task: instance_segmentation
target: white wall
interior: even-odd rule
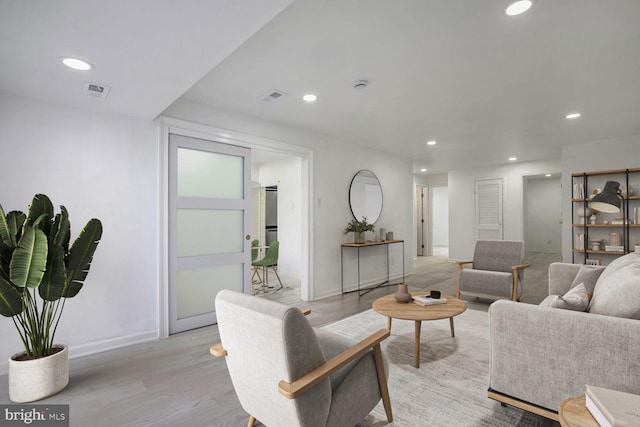
[[[85,285],[79,294],[67,302],[56,336],[56,341],[70,345],[71,357],[156,337],[158,332],[158,145],[156,126],[151,122],[48,105],[24,98],[0,95],[0,143],[2,147],[3,165],[1,171],[0,202],[5,210],[26,210],[36,192],[47,194],[56,207],[62,204],[69,210],[74,239],[85,222],[94,217],[102,221],[104,230],[101,242],[98,247]],[[6,360],[22,346],[12,321],[6,318],[0,318],[0,372],[6,372]]]
[[[562,241],[561,237],[562,201],[562,191],[559,177],[538,177],[525,179],[525,251],[556,253],[560,254]]]
[[[349,144],[313,133],[257,119],[237,115],[185,100],[178,100],[164,112],[166,116],[230,130],[286,143],[307,147],[313,150],[312,179],[312,228],[311,235],[313,287],[311,297],[317,299],[341,293],[341,253],[340,242],[353,240],[351,235],[345,236],[342,232],[351,216],[348,200],[348,190],[351,179],[358,170],[368,169],[377,174],[382,186],[384,201],[383,211],[376,225],[376,230],[381,226],[394,233],[396,238],[405,240],[405,271],[412,271],[412,259],[409,255],[415,239],[412,222],[413,214],[412,210],[413,190],[410,159]],[[363,280],[374,280],[386,274],[386,265],[382,259],[384,254],[375,249],[361,258],[363,265],[362,272],[366,275]],[[355,282],[355,254],[346,253],[345,281],[349,287]],[[400,274],[402,270],[400,263],[402,253],[401,247],[391,250],[392,274]]]
[[[640,134],[632,137],[627,137],[591,142],[563,147],[561,156],[562,162],[563,207],[563,246],[562,253],[564,262],[572,262],[572,238],[573,234],[571,216],[571,173],[577,173],[617,169],[636,168],[640,167]],[[640,193],[640,188],[634,187],[636,194]],[[607,260],[603,260],[605,264]]]
[[[503,178],[503,235],[505,240],[524,240],[523,207],[523,176],[548,173],[557,173],[561,168],[559,161],[548,161],[521,163],[492,167],[452,171],[448,175],[449,203],[449,223],[456,225],[450,228],[449,245],[449,255],[452,260],[472,259],[475,243],[474,211],[475,207],[474,194],[474,180]]]
[[[279,250],[278,269],[287,275],[299,278],[301,274],[302,233],[301,184],[301,158],[293,157],[262,164],[259,168],[259,182],[262,187],[278,185],[278,232]]]

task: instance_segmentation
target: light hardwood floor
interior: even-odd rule
[[[70,384],[63,392],[39,402],[43,404],[69,404],[71,425],[80,427],[147,426],[246,426],[248,417],[238,402],[223,359],[215,358],[209,354],[209,346],[220,341],[216,325],[174,335],[169,338],[140,344],[70,360]],[[313,310],[308,319],[315,327],[327,324],[371,308],[372,302],[379,297],[396,291],[397,286],[379,288],[359,298],[356,292],[305,303],[299,299],[299,291],[294,282],[287,283],[285,278],[285,286],[292,288],[262,296],[300,307],[309,307]],[[415,272],[405,280],[410,290],[440,290],[444,293],[455,294],[456,265],[441,257],[420,257],[414,261]],[[525,272],[525,286],[522,302],[537,303],[546,295],[548,263],[561,260],[558,254],[530,254],[526,260],[532,265]],[[7,375],[0,376],[0,403],[8,404]]]

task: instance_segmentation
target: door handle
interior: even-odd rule
[[[251,237],[248,233],[245,237],[245,238],[247,241],[251,239]]]

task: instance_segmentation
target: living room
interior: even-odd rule
[[[105,230],[83,291],[67,305],[56,339],[69,345],[73,359],[151,342],[167,335],[166,208],[167,153],[162,130],[167,123],[199,135],[210,135],[246,146],[285,152],[303,158],[303,234],[301,238],[303,299],[321,305],[328,301],[340,307],[340,244],[352,238],[342,233],[351,216],[347,195],[350,180],[359,169],[373,170],[383,186],[384,207],[376,228],[384,227],[406,242],[404,265],[409,277],[414,270],[414,186],[444,173],[449,186],[450,260],[471,259],[476,238],[473,205],[475,180],[502,178],[504,185],[504,239],[523,239],[523,176],[561,173],[563,190],[562,218],[571,218],[571,173],[637,167],[640,156],[640,109],[636,76],[640,73],[640,34],[635,21],[640,12],[636,1],[620,1],[616,8],[598,1],[536,2],[528,15],[506,18],[502,2],[479,6],[474,2],[412,1],[403,9],[375,2],[332,2],[322,7],[309,1],[268,2],[247,1],[232,7],[223,2],[188,2],[196,11],[169,2],[108,5],[100,1],[31,6],[16,1],[3,2],[0,23],[6,66],[0,78],[0,133],[6,160],[2,174],[7,185],[0,198],[4,211],[25,210],[34,195],[42,192],[70,210],[74,236],[89,218],[101,218]],[[280,28],[304,11],[327,19],[313,26],[326,27],[328,44],[302,46],[297,58],[284,57],[297,50],[275,45],[283,54],[273,61],[299,65],[290,81],[268,72],[272,79],[235,77],[236,66],[262,50],[261,40],[296,39]],[[6,360],[23,346],[9,318],[0,323],[0,374],[8,372]],[[89,75],[63,69],[57,57],[72,54],[86,57],[96,67]],[[562,259],[572,263],[572,221],[562,221]],[[81,91],[85,81],[112,86],[107,99],[90,98]],[[406,25],[408,33],[403,41],[413,49],[406,52],[384,39]],[[286,98],[266,105],[257,99],[272,88],[287,92]],[[200,99],[194,85],[211,73],[200,85],[216,84],[210,91],[215,100]],[[420,67],[401,67],[420,51],[430,52]],[[302,90],[318,90],[315,105],[298,101]],[[390,55],[379,69],[364,68],[370,57]],[[378,46],[355,50],[369,34]],[[250,98],[257,105],[244,112],[236,102]],[[401,118],[422,102],[424,109],[417,117]],[[8,403],[5,375],[1,376],[2,403]],[[564,117],[575,108],[584,114],[574,121]],[[369,79],[367,88],[352,88],[356,79]],[[332,63],[313,56],[335,53]],[[376,32],[356,32],[367,26],[367,19]],[[329,81],[342,80],[341,89],[324,82]],[[246,67],[256,72],[261,67],[250,61]],[[448,25],[461,33],[456,37],[447,31]],[[385,125],[384,132],[372,125],[378,121]],[[386,104],[395,111],[375,110]],[[119,59],[138,59],[129,65]],[[300,81],[312,74],[314,81]],[[425,145],[433,137],[436,146]]]

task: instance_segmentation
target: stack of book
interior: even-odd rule
[[[587,385],[585,394],[586,406],[589,411],[601,427],[640,427],[640,395],[628,393]]]
[[[431,298],[430,296],[426,295],[424,296],[413,296],[413,302],[420,305],[424,306],[447,303],[447,299],[445,298]]]
[[[622,245],[606,245],[605,247],[605,251],[619,252],[623,252],[624,250],[624,246]]]

